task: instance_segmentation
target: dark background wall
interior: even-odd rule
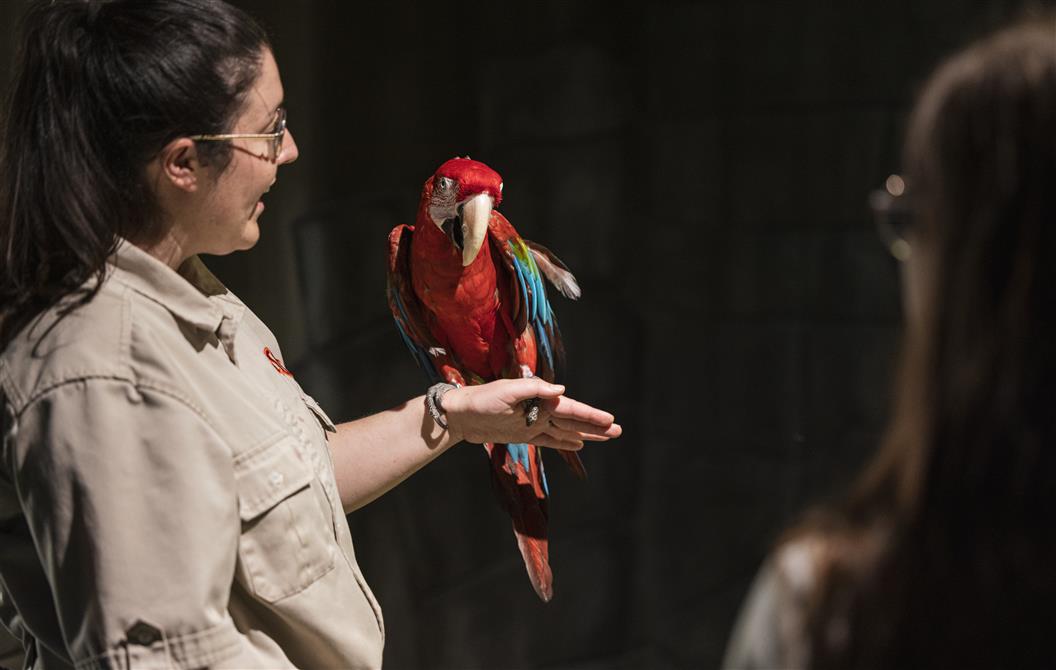
[[[1020,2],[933,0],[787,2],[754,0],[662,3],[581,1],[437,3],[241,0],[271,28],[286,87],[290,121],[302,153],[269,195],[261,242],[253,252],[207,261],[275,330],[301,383],[337,418],[347,419],[389,407],[423,390],[424,384],[391,325],[384,298],[384,239],[390,227],[413,219],[420,184],[440,162],[457,154],[484,160],[505,176],[503,211],[524,235],[554,248],[580,278],[585,297],[574,305],[553,297],[570,353],[563,379],[574,396],[615,411],[627,431],[623,439],[585,452],[590,481],[576,482],[551,458],[553,602],[543,606],[531,591],[505,516],[492,501],[484,457],[475,445],[456,448],[390,494],[350,517],[360,561],[387,614],[389,668],[567,668],[714,667],[749,581],[778,534],[807,505],[837,493],[874,447],[884,421],[900,322],[897,269],[874,236],[864,199],[898,164],[898,145],[913,92],[944,53],[1022,11]],[[0,69],[9,72],[12,23],[22,3],[0,2]]]

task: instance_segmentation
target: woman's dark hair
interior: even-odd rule
[[[997,33],[950,59],[928,80],[911,118],[904,154],[915,205],[914,261],[927,265],[921,314],[908,322],[892,423],[881,449],[845,505],[814,514],[790,538],[819,540],[820,585],[807,617],[814,667],[1031,667],[1054,664],[1051,611],[1056,602],[1056,17],[1027,21]]]
[[[66,295],[83,290],[85,301],[94,295],[89,278],[103,279],[106,258],[114,251],[118,236],[137,241],[155,241],[164,231],[153,190],[147,182],[145,166],[170,140],[184,135],[224,133],[236,119],[249,89],[260,73],[263,51],[271,46],[263,29],[244,12],[219,0],[40,0],[30,5],[22,19],[15,73],[3,115],[0,163],[0,350],[30,318]],[[231,159],[227,143],[202,143],[197,146],[203,157],[222,171]]]

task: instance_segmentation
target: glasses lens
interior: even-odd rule
[[[911,228],[912,218],[907,197],[902,192],[897,195],[891,193],[889,189],[871,192],[869,202],[875,219],[877,230],[882,240],[894,257],[901,261],[908,260],[910,253],[910,246],[908,238]]]

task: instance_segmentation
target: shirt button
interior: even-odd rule
[[[161,639],[161,632],[155,627],[143,621],[138,621],[129,628],[126,634],[129,641],[142,646],[150,646]]]
[[[277,487],[281,485],[284,480],[284,476],[280,472],[274,471],[269,476],[269,480],[272,485]]]

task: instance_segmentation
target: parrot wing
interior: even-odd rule
[[[535,261],[545,277],[553,284],[562,295],[569,299],[576,300],[581,296],[581,291],[577,281],[567,266],[548,249],[542,245],[525,239],[525,242],[532,253]]]
[[[432,383],[443,381],[437,363],[441,357],[446,358],[446,353],[433,337],[424,317],[425,312],[413,290],[411,279],[410,252],[414,230],[413,226],[399,225],[389,233],[389,255],[387,293],[388,302],[401,337],[410,350],[417,363],[426,373]]]
[[[562,361],[564,353],[560,333],[548,300],[542,278],[546,276],[562,294],[571,299],[580,297],[580,289],[572,273],[549,249],[535,243],[524,240],[502,214],[493,211],[489,224],[489,238],[510,276],[511,318],[517,333],[524,333],[528,325],[532,326],[537,354],[537,375],[550,382],[555,381],[555,360]],[[578,453],[563,450],[559,452],[578,479],[586,479],[586,471]]]
[[[547,277],[562,294],[574,299],[579,296],[579,288],[574,277],[564,264],[546,248],[524,240],[501,213],[493,210],[489,224],[489,239],[510,276],[511,318],[516,332],[522,332],[530,325],[534,331],[539,357],[537,375],[549,381],[554,381],[555,363],[563,358],[564,351],[559,330],[547,297],[543,277]]]

